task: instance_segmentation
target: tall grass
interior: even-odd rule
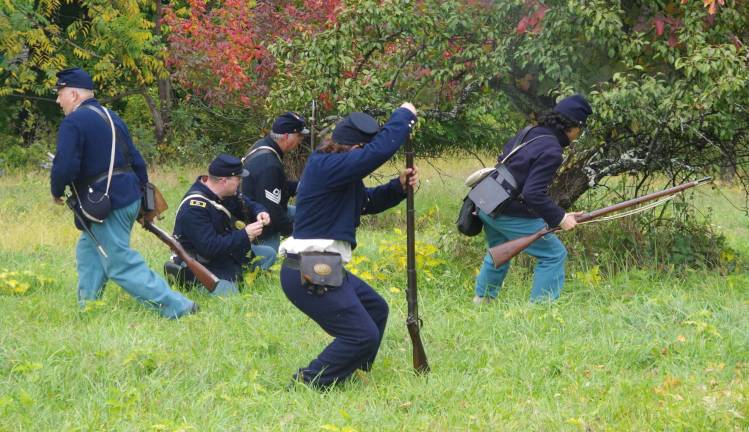
[[[405,326],[405,276],[397,263],[402,250],[395,246],[382,253],[379,248],[399,244],[403,234],[394,230],[402,220],[403,207],[366,221],[360,230],[355,271],[366,274],[392,307],[390,321],[374,370],[329,393],[319,393],[300,386],[286,389],[293,371],[313,358],[331,339],[287,301],[279,287],[277,269],[260,276],[237,297],[220,300],[195,291],[186,294],[202,306],[199,314],[176,321],[163,320],[110,283],[102,300],[81,311],[75,304],[74,244],[78,234],[66,209],[51,204],[45,173],[16,174],[0,177],[0,273],[30,271],[31,288],[22,294],[0,293],[0,431],[83,431],[408,430],[566,430],[570,431],[639,430],[749,430],[749,276],[740,268],[725,274],[712,270],[624,266],[621,272],[598,272],[586,256],[571,256],[564,293],[556,304],[531,305],[528,301],[531,273],[526,261],[514,266],[496,304],[476,308],[470,301],[474,276],[484,252],[483,240],[458,237],[451,224],[464,191],[461,178],[473,169],[474,162],[447,160],[421,166],[423,182],[417,197],[418,241],[437,249],[423,260],[419,280],[423,335],[432,372],[423,378],[412,373],[409,341]],[[714,194],[700,192],[695,199],[714,208],[714,220],[732,248],[746,254],[746,218]],[[154,172],[153,176],[174,206],[201,169],[188,167]],[[170,252],[154,237],[136,226],[132,243],[157,270]],[[174,208],[159,225],[172,229]],[[397,166],[385,166],[382,175],[396,174]],[[723,192],[736,198],[739,192],[724,186]]]

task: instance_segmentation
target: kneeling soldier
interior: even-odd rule
[[[263,226],[270,223],[270,218],[265,208],[245,197],[236,195],[241,179],[249,174],[243,168],[239,159],[229,155],[222,154],[212,161],[209,167],[207,176],[200,176],[185,195],[177,210],[174,232],[175,237],[185,249],[221,280],[213,295],[237,294],[236,280],[240,280],[245,269],[252,266],[252,242],[259,237],[263,230]],[[195,277],[183,264],[179,258],[173,257],[173,263],[183,267],[178,278],[188,282],[195,282]],[[167,272],[174,275],[173,266],[167,263]]]

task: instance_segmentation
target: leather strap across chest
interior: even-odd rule
[[[280,163],[282,163],[282,159],[278,153],[273,147],[269,146],[260,146],[250,151],[246,156],[241,159],[242,163],[243,163],[248,160],[251,160],[253,156],[261,152],[262,151],[268,151],[273,153],[276,157]]]
[[[212,205],[218,210],[224,213],[231,220],[233,217],[227,208],[202,194],[195,191],[191,191],[181,202],[178,207],[175,217],[179,214],[179,212],[184,204],[190,200],[198,198],[202,199],[206,201]]]

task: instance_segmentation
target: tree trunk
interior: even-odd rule
[[[153,99],[149,103],[154,119],[154,130],[157,143],[161,143],[165,140],[170,128],[172,104],[173,97],[170,77],[167,74],[167,78],[158,78],[159,103],[158,110],[154,110],[151,106]],[[163,6],[160,0],[155,0],[156,4],[156,12],[154,18],[154,28],[153,33],[156,38],[162,40],[161,23]],[[155,114],[158,113],[158,119]],[[148,98],[145,99],[149,102]]]
[[[550,188],[549,193],[552,199],[561,207],[566,210],[590,188],[589,179],[584,170],[585,161],[581,161],[559,173]]]
[[[161,113],[156,104],[154,100],[150,95],[147,90],[148,89],[143,89],[142,94],[148,106],[151,113],[154,125],[154,132],[157,143],[162,143],[166,136],[165,124],[164,124]]]

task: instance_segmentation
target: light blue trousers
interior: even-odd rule
[[[565,273],[564,265],[566,260],[567,251],[556,235],[548,234],[530,245],[525,252],[537,259],[530,298],[533,302],[558,299],[564,283]],[[498,244],[534,233],[547,226],[542,218],[530,219],[500,215],[494,219],[480,211],[479,215],[484,225],[484,231],[488,246],[492,247]],[[499,268],[495,268],[490,254],[487,252],[479,274],[476,280],[475,292],[478,297],[496,297],[509,269],[510,261]]]
[[[140,302],[157,309],[161,315],[170,318],[180,317],[192,309],[194,303],[176,291],[171,290],[166,281],[150,269],[141,255],[130,247],[130,237],[134,222],[139,212],[140,204],[139,200],[123,208],[113,210],[102,224],[90,223],[90,229],[103,248],[108,257],[102,256],[96,247],[95,243],[87,233],[82,232],[76,248],[77,269],[79,277],[78,286],[78,303],[83,308],[87,302],[100,299],[106,282],[111,279]]]
[[[257,245],[253,245],[252,249],[256,256],[260,258],[255,264],[262,270],[266,270],[272,266],[277,260],[277,253],[280,246],[280,233],[277,232],[267,238],[258,241]],[[295,216],[295,206],[288,205],[287,210],[287,215],[293,223]]]
[[[220,278],[213,292],[209,292],[204,286],[196,282],[192,288],[197,289],[209,295],[217,297],[229,297],[234,296],[240,294],[237,283],[233,282]]]
[[[273,247],[268,245],[268,241],[263,242],[259,241],[257,244],[253,244],[251,247],[256,257],[250,266],[250,269],[260,268],[260,270],[267,270],[277,261],[277,250],[278,246],[274,249]],[[276,245],[280,245],[280,241],[278,241]],[[276,236],[280,239],[280,237],[277,233]]]

